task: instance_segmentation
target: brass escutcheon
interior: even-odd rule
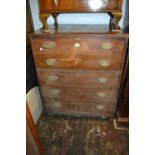
[[[101,83],[105,83],[108,82],[108,78],[102,77],[100,78],[98,78],[97,81]]]
[[[50,76],[47,78],[51,81],[55,81],[59,79],[59,77],[54,75]]]
[[[54,59],[47,59],[46,62],[46,64],[50,65],[54,65],[58,62]]]
[[[102,43],[101,46],[103,49],[108,50],[112,48],[113,46],[114,45],[108,42],[104,42],[106,43]]]
[[[106,60],[102,60],[98,62],[100,65],[100,66],[105,67],[109,66],[110,65],[110,61]]]
[[[102,98],[106,96],[107,94],[104,92],[98,92],[95,94],[99,97],[103,97]]]
[[[48,42],[44,43],[43,47],[47,49],[55,48],[56,47],[56,43],[54,42]]]

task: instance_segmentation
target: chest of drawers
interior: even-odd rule
[[[116,1],[100,0],[101,3],[106,4],[96,11],[99,12],[104,12],[112,10],[117,11],[113,13],[109,13],[111,16],[110,27],[107,27],[95,25],[78,25],[74,26],[68,25],[64,26],[62,25],[58,26],[55,13],[68,11],[81,12],[89,12],[93,9],[87,6],[89,1],[78,1],[78,3],[72,2],[75,0],[70,0],[66,6],[63,0],[55,2],[56,1],[48,0],[46,3],[40,0],[40,18],[43,23],[44,30],[40,30],[30,35],[31,45],[39,83],[40,90],[43,102],[45,112],[52,113],[76,115],[101,116],[113,116],[115,111],[123,69],[127,44],[128,40],[128,35],[118,30],[113,32],[112,29],[118,29],[117,18],[112,15],[119,13],[121,1]],[[49,28],[45,20],[49,15],[52,12],[55,19],[55,28]]]

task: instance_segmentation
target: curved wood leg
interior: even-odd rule
[[[122,16],[122,12],[113,12],[111,13],[113,17],[112,16],[113,20],[112,18],[114,29],[118,30],[119,28],[120,30],[119,23],[120,19],[121,21]]]
[[[49,30],[48,23],[47,22],[47,18],[51,15],[49,14],[40,14],[40,16],[39,16],[41,21],[43,25],[43,29],[45,30]]]
[[[109,22],[110,29],[115,29],[114,22],[115,22],[115,18],[114,15],[113,15],[110,13],[108,13],[110,17],[110,24]]]
[[[56,14],[57,13],[53,14],[52,15],[54,19],[54,23],[55,29],[58,29],[58,24],[57,17],[59,14],[58,13]]]

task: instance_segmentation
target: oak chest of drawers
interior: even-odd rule
[[[40,88],[42,98],[45,112],[52,113],[76,115],[107,116],[113,116],[115,111],[120,84],[125,56],[126,47],[128,39],[128,35],[120,31],[113,31],[109,28],[104,28],[104,26],[79,26],[81,25],[72,26],[68,25],[64,26],[55,24],[56,28],[49,28],[45,23],[44,29],[36,32],[30,35],[31,44]],[[52,3],[54,1],[48,1]]]

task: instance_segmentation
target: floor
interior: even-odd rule
[[[113,125],[113,121],[108,119],[91,118],[85,117],[82,118],[66,116],[50,116],[42,115],[37,125],[38,132],[45,149],[46,155],[127,155],[129,154],[128,131],[126,130],[118,130],[114,129]]]

